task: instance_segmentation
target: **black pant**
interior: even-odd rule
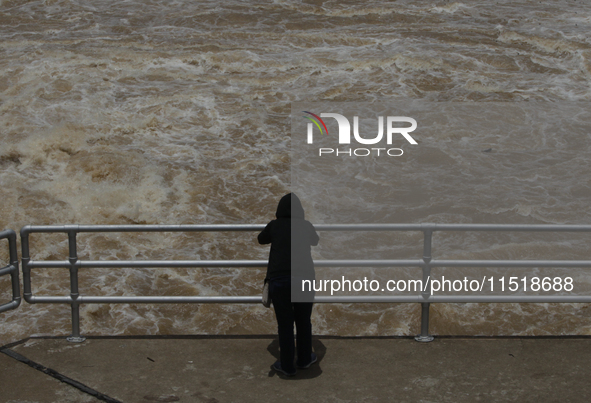
[[[297,363],[300,365],[306,365],[311,361],[312,345],[312,327],[310,319],[313,305],[312,303],[291,303],[291,276],[283,276],[270,279],[269,292],[273,304],[278,325],[278,330],[280,349],[280,357],[281,367],[288,372],[295,372],[294,361],[295,356],[294,333],[294,323],[295,321],[297,332]]]

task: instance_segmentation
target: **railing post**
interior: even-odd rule
[[[72,332],[71,336],[67,338],[68,341],[73,342],[82,342],[86,339],[80,335],[80,322],[79,311],[80,305],[78,301],[79,294],[78,285],[78,267],[77,263],[78,259],[77,254],[76,236],[77,234],[76,230],[68,230],[69,251],[70,273],[70,284],[71,290],[70,295],[71,299],[72,325]]]
[[[428,229],[423,231],[424,233],[424,239],[423,258],[424,264],[422,269],[423,271],[423,283],[424,285],[422,295],[425,299],[430,296],[430,277],[431,271],[430,262],[432,258],[431,254],[432,236],[432,229]],[[421,303],[421,333],[415,337],[415,340],[419,342],[430,342],[434,340],[433,336],[429,335],[429,315],[430,303]]]
[[[23,278],[23,297],[26,302],[33,304],[34,302],[32,297],[31,280],[31,270],[29,266],[30,259],[29,242],[29,226],[26,226],[21,229],[20,233],[21,245],[21,258]]]
[[[20,306],[21,299],[20,292],[19,269],[19,262],[16,243],[16,235],[13,230],[9,238],[9,252],[11,264],[14,268],[11,274],[12,285],[13,293],[13,298],[16,303],[16,307]]]
[[[12,230],[9,229],[0,231],[0,239],[6,239],[8,242],[10,263],[5,267],[0,267],[0,276],[9,275],[11,276],[12,290],[12,299],[9,303],[0,304],[0,312],[4,312],[10,310],[15,309],[21,304],[19,273],[19,264],[16,246],[16,233]]]

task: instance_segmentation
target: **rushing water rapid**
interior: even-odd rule
[[[18,230],[26,224],[146,224],[265,223],[273,218],[277,200],[290,190],[291,103],[324,101],[385,103],[407,99],[435,102],[588,102],[591,98],[591,5],[583,1],[375,1],[225,1],[4,1],[0,1],[0,227]],[[401,170],[400,182],[408,184],[398,196],[393,222],[462,222],[591,224],[589,201],[589,131],[582,138],[533,137],[530,148],[547,153],[548,159],[533,155],[519,139],[468,135],[449,138],[412,163],[425,174]],[[82,334],[121,334],[274,333],[276,328],[272,311],[257,305],[114,305],[83,305],[81,312]],[[432,306],[431,332],[437,334],[590,334],[591,312],[586,304],[437,304]],[[257,295],[265,272],[255,269],[87,269],[79,274],[82,295]],[[81,259],[265,259],[269,249],[256,245],[255,234],[135,234],[81,234],[79,251]],[[313,317],[314,333],[346,335],[417,334],[420,314],[417,304],[316,305]],[[447,238],[438,245],[445,254],[464,258],[527,257],[585,258],[587,238],[580,236],[539,243],[507,238],[505,247],[480,235],[461,239]],[[69,334],[70,308],[64,305],[23,305],[0,315],[0,344],[35,334]],[[66,269],[33,270],[33,292],[42,295],[67,295],[70,287]],[[33,234],[31,238],[32,259],[49,260],[67,258],[67,236]],[[480,163],[489,176],[427,187],[428,174]],[[479,217],[431,201],[439,194],[473,194],[477,191],[485,196],[470,201]],[[531,184],[543,177],[538,192],[525,193],[522,202],[500,203],[496,200],[517,194],[503,179],[513,175],[516,183]],[[552,153],[566,144],[574,170],[552,160]],[[11,300],[10,279],[0,278],[1,302]],[[395,238],[400,245],[421,245],[417,234]],[[578,282],[589,283],[591,278],[578,270]],[[9,260],[4,246],[0,250],[3,264]],[[482,149],[493,149],[482,163]]]

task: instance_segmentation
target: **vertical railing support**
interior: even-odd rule
[[[12,287],[13,293],[13,297],[15,304],[15,308],[19,306],[21,301],[20,291],[19,270],[19,262],[16,243],[16,235],[13,231],[9,239],[9,249],[10,261],[13,268],[13,272],[11,274]]]
[[[422,269],[423,271],[423,289],[422,294],[423,298],[428,298],[430,295],[430,277],[431,271],[430,262],[432,258],[431,254],[432,236],[433,231],[430,229],[423,230],[424,236],[423,258],[424,264]],[[415,340],[419,342],[430,342],[434,340],[433,336],[429,335],[429,317],[430,303],[426,302],[421,304],[421,333],[415,337]]]
[[[19,273],[19,263],[16,245],[16,233],[12,230],[4,230],[0,232],[0,239],[7,239],[9,248],[9,257],[10,261],[9,265],[0,269],[0,276],[2,276],[10,274],[12,287],[12,300],[9,302],[4,304],[0,304],[0,312],[4,312],[10,310],[15,309],[21,304]]]
[[[29,226],[26,226],[21,229],[20,233],[21,243],[21,258],[23,278],[23,297],[26,302],[33,304],[34,302],[32,297],[31,282],[31,270],[29,266],[30,259],[29,242]]]
[[[86,339],[80,335],[80,314],[79,316],[80,305],[78,301],[79,294],[78,285],[78,267],[77,263],[78,261],[77,252],[76,237],[77,233],[76,230],[68,230],[70,273],[70,286],[71,290],[70,294],[71,300],[72,326],[72,332],[71,336],[67,338],[68,341],[73,342],[82,342]]]

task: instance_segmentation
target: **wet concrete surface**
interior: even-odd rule
[[[591,338],[436,338],[432,343],[419,343],[410,338],[314,338],[314,347],[320,361],[307,370],[299,370],[296,376],[287,378],[269,368],[278,357],[278,343],[272,336],[195,336],[191,337],[118,337],[90,338],[82,343],[71,343],[61,338],[32,338],[10,347],[0,354],[0,403],[73,402],[118,401],[128,403],[176,402],[413,402],[588,402],[591,398]],[[30,366],[31,362],[81,386],[84,391]],[[24,357],[29,361],[28,365],[18,360]]]

